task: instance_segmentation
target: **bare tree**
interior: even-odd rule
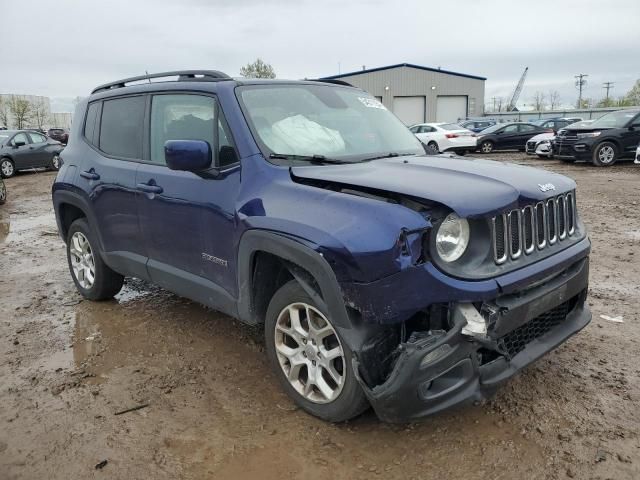
[[[39,98],[31,104],[32,113],[31,118],[37,128],[42,130],[44,125],[50,122],[49,108],[43,98]]]
[[[276,77],[275,71],[271,65],[266,63],[259,58],[252,63],[250,63],[240,69],[240,75],[246,78],[268,78],[272,79]]]
[[[32,113],[32,107],[30,102],[24,98],[14,95],[12,95],[9,100],[9,109],[13,118],[17,128],[20,129],[24,128],[29,121]]]
[[[545,109],[546,105],[546,98],[543,92],[537,91],[533,97],[533,101],[534,109],[538,111],[542,111]]]
[[[550,90],[548,93],[548,98],[549,102],[550,110],[554,110],[558,108],[559,108],[561,100],[559,92],[556,90]]]
[[[1,97],[0,98],[0,125],[2,125],[7,128],[9,128],[9,106],[8,101]]]
[[[497,111],[498,112],[502,112],[505,106],[505,99],[502,97],[497,97],[496,101]]]

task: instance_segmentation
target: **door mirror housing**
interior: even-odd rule
[[[164,146],[166,164],[170,169],[175,170],[197,172],[210,168],[212,161],[212,154],[211,147],[208,142],[200,140],[168,140]]]

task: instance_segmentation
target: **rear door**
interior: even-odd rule
[[[29,132],[29,136],[31,140],[31,151],[34,168],[35,167],[49,166],[51,163],[52,155],[47,150],[48,143],[47,142],[47,138],[43,135],[39,133],[33,132]]]
[[[146,246],[142,238],[138,222],[136,172],[142,157],[144,122],[147,96],[141,95],[113,98],[89,104],[84,129],[84,141],[92,145],[93,149],[80,167],[80,175],[83,188],[88,191],[105,258],[110,266],[122,274],[149,280],[146,268],[147,255]]]
[[[621,135],[621,141],[624,155],[634,157],[636,149],[640,144],[640,114],[635,117],[635,118],[623,131]]]
[[[532,125],[526,124],[519,124],[519,134],[517,138],[518,139],[514,139],[513,147],[522,150],[524,150],[526,146],[526,142],[532,137],[539,133],[536,128]]]

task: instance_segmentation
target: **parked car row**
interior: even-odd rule
[[[17,171],[26,169],[43,167],[58,170],[60,166],[60,154],[65,147],[58,141],[51,139],[40,133],[32,130],[2,130],[0,133],[0,175],[4,178],[12,177]]]

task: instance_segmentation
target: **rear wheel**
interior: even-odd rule
[[[487,154],[492,152],[494,148],[494,143],[491,141],[483,141],[480,146],[480,149],[482,153],[486,153]]]
[[[310,297],[297,281],[293,280],[281,287],[274,295],[269,305],[265,321],[265,335],[267,354],[270,362],[285,391],[299,407],[311,414],[328,421],[337,422],[345,421],[358,415],[368,408],[368,403],[351,367],[352,353],[331,322],[326,305],[322,302],[316,302]]]
[[[433,155],[438,154],[439,152],[439,148],[438,144],[434,141],[430,141],[427,145],[427,153]]]
[[[594,149],[592,160],[592,163],[597,166],[602,167],[611,166],[616,162],[618,153],[616,145],[610,142],[603,142]]]
[[[101,300],[110,299],[121,290],[124,281],[124,277],[111,269],[104,263],[97,248],[97,244],[85,218],[81,218],[74,221],[69,229],[67,237],[67,254],[69,269],[74,282],[80,294],[84,297],[91,300]]]
[[[4,178],[8,178],[12,177],[15,173],[15,165],[11,159],[5,157],[5,158],[0,159],[0,175]]]

